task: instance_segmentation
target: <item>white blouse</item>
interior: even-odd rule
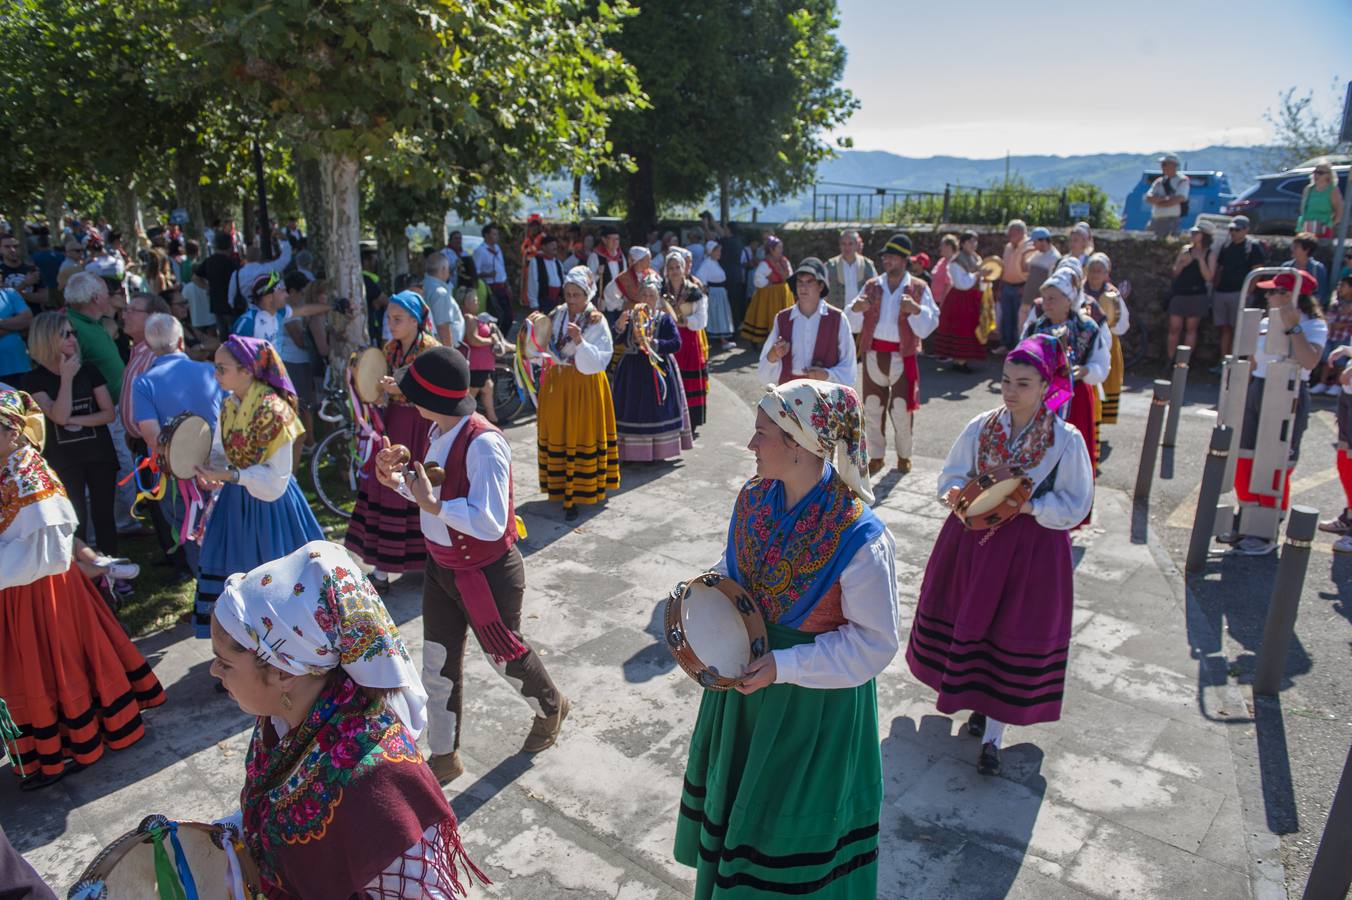
[[[974,287],[977,283],[977,273],[969,272],[961,266],[953,263],[951,260],[947,270],[953,287],[959,290],[968,290]]]
[[[709,302],[707,293],[703,293],[699,300],[695,302],[695,308],[691,315],[686,318],[684,327],[691,331],[702,331],[707,327],[709,315]]]
[[[770,264],[766,261],[762,260],[757,266],[754,272],[753,279],[754,286],[758,289],[766,287],[770,284],[770,278],[772,271]]]
[[[65,496],[54,495],[29,504],[20,509],[0,536],[0,590],[30,584],[42,579],[68,571],[72,565],[74,533],[78,521],[74,508]],[[22,452],[16,451],[4,465],[15,465]]]
[[[1031,501],[1034,519],[1043,527],[1058,530],[1068,530],[1081,523],[1091,510],[1094,496],[1094,481],[1092,467],[1083,438],[1078,429],[1058,417],[1053,431],[1053,443],[1037,466],[1024,473],[1032,480],[1035,495],[1039,486],[1055,471],[1055,484],[1051,490]],[[938,496],[941,500],[952,487],[960,488],[977,475],[977,462],[980,432],[991,411],[980,414],[971,419],[952,447],[938,479]],[[1001,421],[1007,430],[1011,427],[1008,409],[1002,407],[999,412]]]
[[[727,279],[726,272],[719,261],[707,256],[701,262],[696,271],[695,276],[707,286],[711,287],[723,285]]]
[[[275,452],[260,463],[239,469],[239,485],[247,490],[249,494],[260,501],[271,502],[278,500],[284,495],[291,479],[294,441],[284,444]],[[223,470],[230,464],[223,448],[219,419],[213,431],[213,443],[208,465],[214,469]]]
[[[581,345],[570,340],[560,344],[561,364],[575,366],[580,374],[592,375],[604,372],[613,356],[613,340],[608,323],[602,318],[598,323],[592,324],[583,329]],[[561,304],[552,314],[552,334],[566,336],[569,314],[566,305]],[[583,314],[584,318],[594,308],[589,305]]]
[[[470,487],[466,497],[440,501],[439,513],[435,515],[420,509],[420,524],[425,538],[444,546],[453,546],[449,529],[485,542],[502,538],[508,526],[509,489],[511,478],[511,451],[507,440],[499,432],[487,432],[479,435],[470,443],[466,453],[465,465]],[[434,462],[444,468],[451,446],[469,418],[464,417],[444,435],[434,424],[429,433],[430,444],[423,463]],[[397,492],[412,502],[414,497],[400,474],[396,474]]]
[[[899,647],[899,608],[895,566],[896,548],[890,532],[885,527],[877,537],[859,549],[843,571],[840,580],[842,612],[848,622],[833,631],[818,634],[812,642],[772,651],[776,667],[776,682],[818,689],[850,688],[866,683],[884,670],[894,657]],[[714,571],[728,575],[725,552]]]

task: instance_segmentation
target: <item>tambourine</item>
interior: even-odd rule
[[[160,842],[172,865],[182,896],[196,897],[202,900],[237,900],[242,896],[251,900],[263,897],[257,866],[234,825],[216,825],[193,822],[172,822],[162,815],[151,815],[100,852],[86,868],[68,892],[68,900],[141,900],[158,897],[155,843]],[[177,851],[183,851],[181,863]]]
[[[1032,482],[1019,467],[1002,466],[972,478],[960,491],[951,508],[969,530],[983,530],[997,526],[1017,516],[1023,504],[1032,496]]]
[[[724,691],[743,683],[741,677],[749,663],[769,652],[768,632],[763,615],[748,593],[734,581],[716,573],[709,572],[677,585],[669,594],[664,611],[664,632],[669,650],[682,669],[705,689]]]
[[[209,458],[212,445],[212,433],[210,424],[203,418],[194,414],[185,412],[172,419],[161,431],[158,439],[157,462],[159,469],[175,478],[186,480],[194,478],[197,466],[205,465]]]
[[[382,394],[380,383],[381,379],[390,374],[389,366],[383,351],[375,347],[368,347],[362,350],[354,352],[349,362],[355,393],[365,403],[374,404],[380,401]]]
[[[411,464],[411,451],[406,445],[394,444],[388,449],[393,456],[394,464],[402,470],[406,479],[416,478],[416,471]],[[439,487],[445,481],[445,472],[440,465],[433,463],[424,463],[424,470],[432,487]]]

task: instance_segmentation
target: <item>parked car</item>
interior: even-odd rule
[[[1188,170],[1180,173],[1188,177],[1190,183],[1188,214],[1181,217],[1180,228],[1184,230],[1192,226],[1198,215],[1205,213],[1218,213],[1235,198],[1224,172],[1211,170]],[[1128,195],[1124,205],[1123,228],[1129,230],[1146,230],[1151,217],[1151,207],[1146,203],[1144,198],[1152,183],[1163,174],[1157,169],[1144,172],[1141,179]]]
[[[1225,207],[1222,212],[1228,215],[1246,215],[1250,220],[1252,234],[1294,235],[1302,195],[1315,165],[1320,163],[1331,164],[1337,177],[1340,191],[1345,191],[1349,171],[1352,167],[1352,157],[1314,157],[1287,171],[1259,176],[1256,182]]]

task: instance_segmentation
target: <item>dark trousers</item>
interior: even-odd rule
[[[493,308],[492,312],[497,316],[499,329],[505,337],[508,334],[514,321],[514,316],[510,291],[506,283],[489,286],[489,301]]]
[[[66,489],[67,495],[75,509],[78,517],[77,537],[96,546],[103,554],[116,557],[118,553],[118,535],[114,510],[114,501],[118,469],[117,459],[113,458],[107,461],[67,464],[53,467]],[[93,526],[94,540],[90,539],[88,525]],[[88,491],[88,505],[85,499]]]
[[[422,676],[429,698],[427,735],[432,754],[445,754],[459,749],[461,743],[465,646],[470,629],[461,597],[454,580],[454,573],[438,564],[429,556],[425,567],[423,607],[424,639]],[[538,716],[549,716],[558,712],[561,696],[538,655],[520,633],[521,613],[525,590],[524,560],[514,545],[505,555],[484,567],[483,571],[504,624],[528,649],[525,655],[504,665],[496,664],[486,655],[494,669],[519,692]]]

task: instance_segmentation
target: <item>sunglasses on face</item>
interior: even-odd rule
[[[69,329],[64,329],[59,332],[59,338],[64,339],[74,337],[74,332]]]

